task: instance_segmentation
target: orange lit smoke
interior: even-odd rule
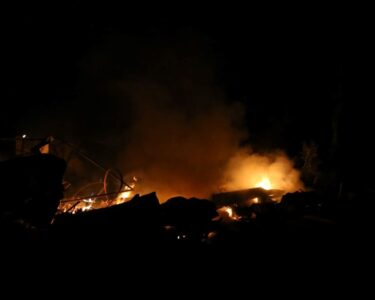
[[[208,198],[219,190],[223,184],[230,190],[250,188],[269,184],[264,179],[270,180],[271,187],[291,191],[299,188],[298,172],[294,170],[291,163],[286,156],[272,157],[237,155],[238,148],[248,136],[245,120],[245,109],[242,104],[226,100],[226,94],[218,83],[215,61],[212,60],[210,44],[200,39],[191,40],[187,37],[183,39],[175,39],[168,41],[165,45],[159,44],[146,48],[139,58],[139,68],[133,76],[125,76],[111,85],[110,95],[116,94],[116,113],[122,117],[126,114],[129,118],[124,118],[126,126],[123,130],[122,137],[115,139],[123,141],[123,147],[119,147],[119,166],[125,175],[139,177],[136,193],[143,194],[155,192],[162,203],[173,196]],[[118,69],[119,58],[111,68]],[[128,69],[128,64],[124,63],[124,70]],[[134,63],[131,57],[129,65]]]
[[[226,170],[224,184],[224,188],[229,191],[259,187],[266,189],[279,189],[288,192],[293,192],[302,189],[303,185],[300,179],[300,175],[298,171],[294,169],[292,161],[282,152],[263,155],[259,154],[250,153],[247,151],[239,151],[229,162]]]

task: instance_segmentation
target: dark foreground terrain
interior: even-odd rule
[[[284,195],[279,203],[265,199],[256,204],[237,203],[231,198],[219,200],[231,206],[235,217],[230,217],[215,200],[175,197],[161,205],[155,193],[141,196],[137,195],[128,202],[111,207],[73,214],[54,214],[62,194],[61,186],[64,164],[61,160],[45,155],[27,162],[19,161],[2,165],[3,183],[1,226],[2,264],[48,262],[52,268],[72,268],[101,265],[119,267],[125,272],[133,265],[148,269],[152,267],[157,270],[169,267],[180,269],[188,266],[195,267],[197,271],[214,267],[233,271],[244,270],[248,272],[255,266],[277,266],[281,264],[283,269],[295,263],[304,269],[335,264],[344,267],[352,264],[365,267],[370,266],[373,258],[373,217],[374,209],[373,192],[364,190],[338,196],[327,192],[298,192]],[[46,168],[53,166],[49,172],[39,172],[36,177],[32,166],[35,162],[39,168],[43,162]],[[26,181],[30,170],[42,185]],[[19,165],[15,170],[14,163]]]

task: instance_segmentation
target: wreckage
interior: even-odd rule
[[[50,143],[55,139],[29,140],[22,138],[23,145],[17,140],[18,155],[0,163],[0,174],[3,193],[1,199],[1,230],[12,235],[47,229],[53,233],[54,237],[66,241],[73,240],[88,243],[98,239],[105,240],[110,236],[138,243],[146,240],[150,241],[156,238],[162,240],[198,240],[205,239],[209,235],[211,220],[217,216],[216,207],[211,201],[203,199],[186,199],[182,197],[173,198],[161,205],[155,193],[140,196],[134,192],[134,180],[128,184],[124,182],[122,175],[111,169],[104,168],[89,158],[84,157],[98,167],[103,173],[103,179],[94,184],[90,183],[83,185],[67,195],[67,189],[71,188],[71,184],[66,178],[67,162],[63,159],[49,153]],[[110,180],[117,182],[116,191],[110,190]]]
[[[40,154],[11,159],[0,163],[0,182],[2,193],[0,201],[2,225],[13,227],[20,226],[27,228],[32,228],[37,227],[41,228],[46,227],[50,224],[63,197],[63,176],[66,168],[66,164],[64,160],[49,154]]]
[[[174,197],[161,204],[155,193],[140,195],[136,193],[136,178],[127,184],[121,174],[113,169],[105,168],[74,148],[72,149],[100,170],[103,178],[94,182],[87,182],[81,186],[73,187],[66,175],[70,162],[51,153],[52,138],[31,141],[31,147],[26,147],[18,141],[17,148],[21,152],[15,157],[0,162],[0,183],[2,188],[1,203],[1,231],[7,235],[20,235],[28,234],[32,231],[48,230],[51,236],[62,243],[93,246],[99,243],[121,243],[125,240],[128,245],[172,245],[176,243],[186,242],[195,244],[208,243],[220,243],[220,238],[224,236],[224,241],[228,239],[227,232],[236,236],[241,232],[241,238],[249,240],[249,233],[254,234],[259,226],[273,231],[277,228],[285,228],[286,220],[295,219],[308,213],[319,214],[322,208],[314,195],[302,193],[285,195],[284,191],[259,187],[235,191],[229,191],[215,194],[209,199]],[[228,223],[236,224],[232,228]],[[227,230],[235,227],[235,231]],[[29,142],[23,137],[24,142]]]

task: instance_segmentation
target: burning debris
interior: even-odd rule
[[[242,218],[238,215],[237,214],[233,207],[229,206],[223,206],[219,208],[218,207],[217,211],[220,217],[220,221],[221,220],[224,222],[233,221],[237,221],[241,219]]]
[[[119,191],[115,192],[108,192],[106,185],[107,177],[105,176],[104,182],[96,182],[87,185],[82,188],[76,193],[71,197],[62,199],[58,208],[58,213],[71,213],[73,214],[90,210],[104,208],[109,207],[114,205],[118,205],[130,200],[135,195],[134,191],[136,184],[137,178],[133,176],[133,180],[128,184],[123,186]],[[95,194],[94,192],[89,193],[84,189],[87,187],[91,187],[94,186],[100,186]]]
[[[162,225],[161,218],[161,207],[155,193],[151,193],[143,196],[136,195],[129,201],[120,204],[73,214],[57,214],[53,227],[57,234],[64,239],[73,239],[85,243],[91,243],[98,239],[102,241],[115,237],[119,244],[124,239],[130,242],[140,242],[150,240],[148,239],[159,237],[159,232]]]
[[[215,204],[219,206],[226,206],[235,204],[241,206],[250,206],[254,204],[274,202],[280,201],[282,196],[285,192],[281,190],[266,190],[262,188],[253,188],[249,189],[230,192],[219,193],[212,196],[212,199]]]
[[[283,152],[276,152],[265,154],[254,153],[246,149],[242,149],[229,159],[225,173],[223,188],[226,191],[231,191],[242,190],[252,188],[262,188],[265,190],[282,190],[285,192],[294,192],[303,189],[303,185],[301,181],[299,172],[294,168],[293,163]]]
[[[215,194],[212,196],[212,200],[218,208],[218,213],[222,216],[222,220],[226,222],[230,221],[249,220],[256,218],[259,213],[259,209],[262,208],[275,205],[280,201],[285,192],[281,190],[267,190],[259,187],[250,189]]]
[[[261,161],[257,168],[252,162],[253,173],[247,173],[249,166],[246,158],[243,166],[239,166],[239,174],[246,175],[252,184],[249,188],[215,193],[208,199],[173,197],[160,203],[156,193],[140,194],[138,189],[140,182],[136,176],[126,182],[119,171],[103,167],[85,155],[79,154],[99,171],[96,180],[86,181],[80,185],[70,179],[67,165],[64,160],[53,155],[40,153],[30,154],[0,164],[3,187],[7,192],[5,198],[13,201],[2,201],[2,227],[11,228],[9,224],[22,223],[25,228],[29,225],[40,229],[46,227],[57,237],[67,241],[71,239],[91,243],[98,239],[103,241],[113,237],[117,240],[125,239],[130,243],[145,243],[162,241],[167,244],[183,243],[188,242],[194,244],[214,243],[223,238],[223,232],[255,230],[259,227],[276,228],[288,218],[302,217],[308,213],[319,214],[323,207],[308,193],[287,193],[293,187],[284,170],[289,170],[293,179],[296,174],[292,167],[280,167],[285,158],[266,159],[258,156]],[[279,189],[283,181],[288,190]],[[236,181],[229,181],[228,187]],[[296,180],[294,188],[299,186]],[[54,149],[49,145],[48,150]]]

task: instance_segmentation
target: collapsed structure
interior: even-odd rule
[[[333,227],[335,222],[331,220],[327,222],[322,216],[332,208],[332,202],[315,193],[298,192],[284,195],[284,191],[275,189],[255,188],[214,194],[211,199],[205,199],[174,197],[161,204],[155,193],[137,195],[133,184],[126,184],[122,177],[109,169],[101,168],[104,177],[98,184],[100,188],[96,194],[91,192],[86,195],[74,192],[70,198],[63,197],[68,187],[66,177],[67,161],[45,151],[51,140],[33,141],[33,150],[17,157],[0,162],[0,184],[2,192],[0,196],[1,231],[11,235],[47,229],[56,238],[64,242],[73,241],[86,244],[125,240],[129,245],[146,244],[158,245],[184,242],[203,243],[221,243],[232,239],[227,236],[234,236],[245,240],[253,238],[260,232],[263,234],[289,232],[291,224],[295,224],[317,228],[316,224],[323,224],[322,228]],[[108,188],[110,175],[117,183],[117,188],[113,191]]]

